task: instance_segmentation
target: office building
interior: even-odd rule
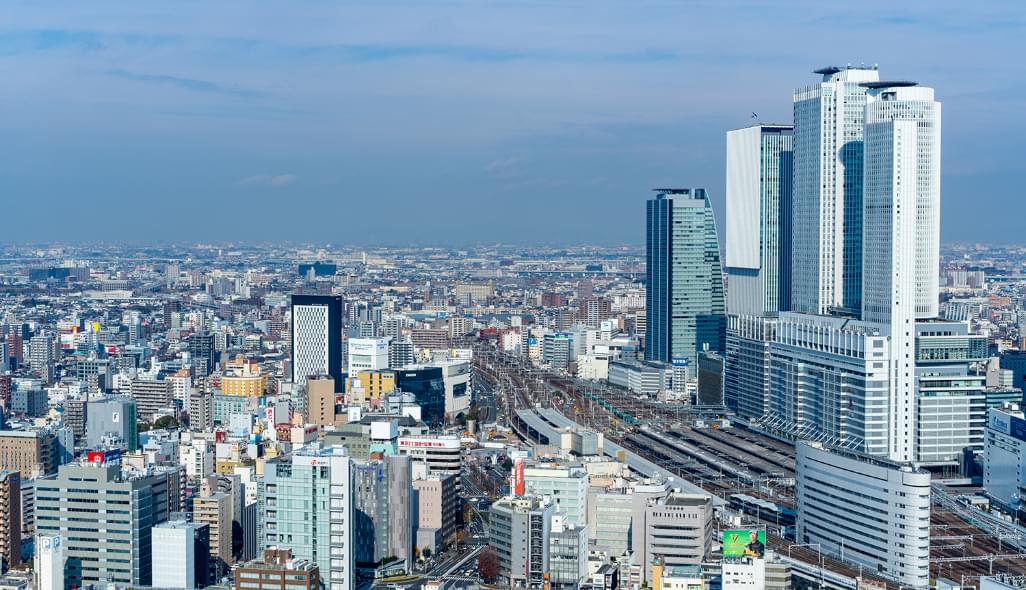
[[[22,416],[31,418],[43,416],[48,412],[48,395],[45,390],[34,388],[25,387],[23,388],[17,388],[12,392],[11,401],[9,408],[11,413],[16,416]]]
[[[353,524],[355,537],[362,541],[356,545],[356,562],[362,564],[379,564],[385,557],[394,557],[398,559],[412,561],[414,514],[411,462],[409,456],[388,456],[383,459],[353,464],[354,513]]]
[[[189,590],[206,587],[208,580],[208,565],[209,531],[206,524],[176,520],[162,523],[153,527],[152,532],[153,555],[152,566],[152,584],[154,588],[182,590]]]
[[[263,515],[264,545],[267,549],[279,545],[289,547],[297,559],[304,559],[317,565],[326,590],[352,590],[356,583],[355,561],[356,549],[353,535],[354,515],[354,496],[352,488],[352,463],[343,446],[323,449],[301,449],[286,457],[270,462],[265,466]]]
[[[292,382],[301,387],[310,375],[327,375],[333,378],[336,383],[342,383],[342,298],[338,296],[310,295],[291,295],[291,322]]]
[[[34,558],[33,569],[35,575],[36,589],[41,590],[65,590],[65,575],[66,559],[61,535],[36,535],[35,544],[36,549]]]
[[[724,406],[724,374],[725,366],[724,357],[717,353],[710,351],[700,351],[698,355],[697,369],[698,383],[695,404],[705,406]]]
[[[435,553],[455,540],[456,528],[459,516],[460,504],[457,482],[458,476],[453,474],[441,474],[435,473],[426,478],[414,480],[412,486],[416,493],[418,515],[416,545],[422,551],[426,548]]]
[[[42,475],[53,474],[57,468],[56,437],[48,430],[40,429],[38,430],[0,430],[0,470],[14,471],[18,472],[23,480]]]
[[[290,590],[317,590],[321,589],[320,578],[320,571],[317,565],[307,560],[293,558],[291,550],[274,548],[265,550],[262,559],[250,561],[240,565],[234,572],[235,588],[241,589]]]
[[[889,339],[882,333],[879,325],[838,317],[782,312],[778,321],[775,340],[770,344],[771,365],[769,411],[770,417],[780,428],[839,445],[849,446],[877,456],[891,456],[892,442],[890,427],[893,416],[888,365],[890,361]],[[911,424],[901,436],[911,442],[915,433]]]
[[[726,226],[725,271],[727,278],[727,312],[732,315],[760,315],[790,309],[791,269],[791,201],[793,128],[785,125],[758,125],[728,132],[726,142]]]
[[[656,361],[610,360],[608,364],[608,383],[625,388],[640,395],[655,396],[661,392],[671,390],[674,386],[673,380],[674,370],[672,364]]]
[[[915,325],[916,425],[916,462],[923,466],[956,465],[965,448],[977,453],[983,450],[987,419],[986,412],[989,406],[985,375],[976,371],[973,365],[987,359],[987,336],[970,334],[969,322],[917,321]],[[1013,396],[1021,401],[1021,391]]]
[[[416,361],[414,346],[413,342],[407,339],[401,340],[395,338],[390,342],[389,349],[389,368],[398,369],[412,364]]]
[[[552,521],[549,539],[549,588],[556,590],[576,590],[587,575],[588,571],[588,544],[587,529],[582,525],[575,525],[566,521],[563,515],[557,513],[552,516]]]
[[[634,547],[636,564],[640,565],[644,573],[644,580],[653,581],[652,567],[658,557],[668,567],[692,566],[701,565],[711,546],[713,535],[713,510],[711,497],[704,494],[688,494],[671,492],[662,496],[648,498],[644,509],[643,520],[634,522],[634,526],[640,528],[640,535],[644,540],[643,545]]]
[[[555,510],[553,505],[546,500],[531,496],[514,498],[509,497],[498,500],[491,506],[489,520],[489,544],[497,556],[500,583],[506,587],[517,588],[542,589],[546,587],[546,580],[549,570],[550,541],[552,520]]]
[[[36,482],[36,529],[42,535],[61,535],[67,562],[65,572],[66,583],[70,586],[107,582],[135,586],[151,586],[152,558],[152,527],[167,520],[169,504],[168,495],[168,477],[167,473],[122,471],[119,460],[62,465],[56,477]],[[69,507],[87,507],[98,505],[111,506],[104,511],[79,511],[74,522],[68,516]]]
[[[390,370],[362,371],[354,375],[350,374],[346,382],[346,392],[349,403],[355,405],[376,407],[384,397],[396,389],[396,371]]]
[[[655,198],[647,201],[646,264],[646,326],[645,359],[669,363],[674,358],[696,359],[698,351],[708,345],[710,350],[722,352],[724,348],[725,312],[724,290],[719,247],[714,216],[705,189],[658,189]]]
[[[135,452],[138,448],[137,406],[133,398],[126,396],[110,396],[98,399],[93,399],[88,402],[88,413],[86,419],[86,438],[85,443],[88,448],[95,449],[114,447],[119,447],[130,452]]]
[[[453,435],[442,435],[438,436],[400,436],[397,441],[398,454],[409,455],[412,461],[426,464],[432,473],[460,475],[461,471],[462,459],[462,444],[459,436]],[[456,484],[459,488],[459,480]]]
[[[572,358],[573,336],[567,333],[557,333],[543,335],[542,352],[542,363],[552,369],[559,371],[564,371],[568,370]]]
[[[18,471],[0,471],[0,559],[2,563],[0,570],[5,571],[21,565],[22,514],[21,491],[21,479]]]
[[[389,340],[385,338],[350,338],[348,342],[348,358],[347,369],[350,374],[355,374],[361,371],[389,369]]]
[[[587,523],[588,476],[580,465],[564,465],[553,463],[540,463],[524,467],[525,492],[541,497],[550,497],[555,504],[556,510],[562,514],[567,524],[584,527]]]
[[[213,371],[216,363],[216,357],[215,340],[214,335],[206,332],[198,332],[190,335],[187,340],[189,353],[192,363],[193,375],[197,377],[205,377]]]
[[[305,385],[304,408],[307,422],[323,427],[335,425],[336,405],[335,380],[329,376],[316,376],[312,375],[307,378]]]
[[[439,427],[445,423],[445,382],[442,367],[420,366],[412,366],[397,371],[397,387],[402,391],[414,394],[417,402],[421,407],[423,421],[433,427]]]
[[[1023,498],[1026,498],[1026,421],[1020,408],[1016,404],[1001,408],[990,408],[987,413],[988,420],[985,434],[983,487],[988,496],[997,504],[1006,509],[1017,513],[1023,507]]]
[[[819,544],[824,554],[836,555],[860,564],[907,587],[925,588],[929,585],[931,489],[929,472],[900,463],[855,452],[827,447],[818,443],[803,441],[796,445],[796,481],[797,543]]]
[[[795,90],[793,105],[794,118],[793,145],[791,310],[821,315],[837,307],[857,311],[861,308],[861,291],[863,224],[863,141],[867,90],[861,84],[880,80],[876,67],[824,67],[814,72],[823,76],[820,82]]]
[[[587,502],[587,524],[589,541],[594,544],[596,548],[606,551],[609,555],[621,555],[629,548],[634,498],[631,494],[598,491],[589,494]]]
[[[726,406],[744,418],[759,420],[769,412],[771,363],[770,346],[776,336],[777,318],[757,315],[730,315],[728,319],[726,338],[726,351],[724,361],[724,401]]]
[[[865,145],[864,230],[862,319],[884,325],[890,341],[891,412],[890,416],[891,458],[909,462],[915,459],[915,442],[909,433],[915,428],[916,387],[915,374],[915,321],[939,317],[940,104],[935,101],[932,89],[904,82],[864,83],[868,89],[864,138]]]

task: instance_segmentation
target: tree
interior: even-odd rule
[[[482,579],[489,581],[493,580],[499,575],[499,561],[494,549],[489,546],[484,549],[478,556],[478,572]]]
[[[430,548],[425,548],[421,553],[421,554],[425,560],[430,559],[432,552]]]
[[[153,429],[165,429],[163,428],[173,427],[177,425],[174,417],[169,415],[165,415],[157,419],[153,424]]]

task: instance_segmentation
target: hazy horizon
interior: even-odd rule
[[[477,2],[458,0],[425,3],[408,0],[371,3],[115,2],[9,2],[0,31],[2,142],[0,177],[5,222],[0,243],[36,241],[292,242],[450,245],[499,242],[520,245],[642,244],[645,200],[654,186],[705,187],[712,198],[723,233],[724,133],[757,122],[790,122],[792,89],[817,81],[812,69],[831,64],[878,63],[883,79],[912,79],[935,88],[943,105],[942,241],[1016,243],[1026,143],[1024,73],[1026,6],[1007,1],[966,6],[950,0],[911,7],[875,1],[852,6],[806,1],[766,4],[742,2]]]

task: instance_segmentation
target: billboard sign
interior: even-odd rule
[[[514,461],[513,472],[513,495],[518,497],[524,495],[525,491],[525,486],[524,463],[522,458],[518,458]]]
[[[763,558],[765,554],[765,548],[766,536],[765,529],[759,528],[733,529],[724,530],[722,534],[722,556],[727,557],[752,557]]]
[[[671,362],[674,367],[687,367],[689,363],[689,357],[672,357]]]

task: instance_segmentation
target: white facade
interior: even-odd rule
[[[849,67],[818,70],[822,77],[821,82],[794,91],[794,170],[793,179],[792,310],[810,313],[825,313],[830,308],[847,304],[855,306],[861,285],[856,284],[861,270],[862,146],[866,91],[860,84],[880,80],[876,68]]]
[[[298,304],[292,306],[292,322],[293,352],[292,381],[300,386],[304,385],[309,375],[329,375],[329,338],[329,309],[327,305],[306,305]]]
[[[988,412],[988,418],[984,446],[984,472],[983,485],[986,492],[994,501],[1008,509],[1015,510],[1023,503],[1023,496],[1026,491],[1026,422],[1023,418],[1023,413],[1016,408],[991,408]]]
[[[61,535],[38,535],[35,542],[36,550],[33,569],[35,576],[37,590],[64,590],[65,586],[64,572],[65,564],[65,555]]]
[[[587,474],[580,467],[564,466],[553,464],[541,464],[524,468],[524,476],[526,492],[540,497],[549,496],[556,505],[557,511],[562,514],[566,522],[572,525],[582,527],[587,524],[587,502],[588,480]]]
[[[914,469],[905,464],[878,459],[864,454],[825,448],[817,443],[799,442],[796,447],[796,477],[797,543],[819,543],[823,552],[857,562],[910,588],[928,588],[929,582],[931,490],[929,472]]]
[[[766,588],[766,560],[759,558],[750,558],[745,558],[732,560],[726,559],[722,562],[721,579],[721,590],[762,590]]]
[[[915,323],[917,319],[937,318],[939,302],[939,234],[940,104],[933,101],[933,89],[906,85],[886,86],[870,85],[866,107],[865,148],[863,287],[862,316],[864,320],[882,324],[891,339],[891,419],[889,427],[892,446],[890,455],[894,460],[907,461],[915,460]]]
[[[874,455],[889,457],[891,446],[888,426],[891,410],[888,366],[890,355],[888,338],[881,333],[879,326],[840,317],[822,316],[787,312],[780,315],[775,338],[770,345],[771,365],[769,409],[771,417],[797,432],[836,444],[848,445]]]
[[[196,573],[195,536],[195,529],[203,525],[181,521],[173,521],[154,526],[152,530],[152,586],[156,588],[179,589],[185,590],[195,588]]]
[[[351,338],[348,342],[348,366],[349,374],[353,375],[359,371],[370,370],[381,370],[389,368],[389,338]]]

